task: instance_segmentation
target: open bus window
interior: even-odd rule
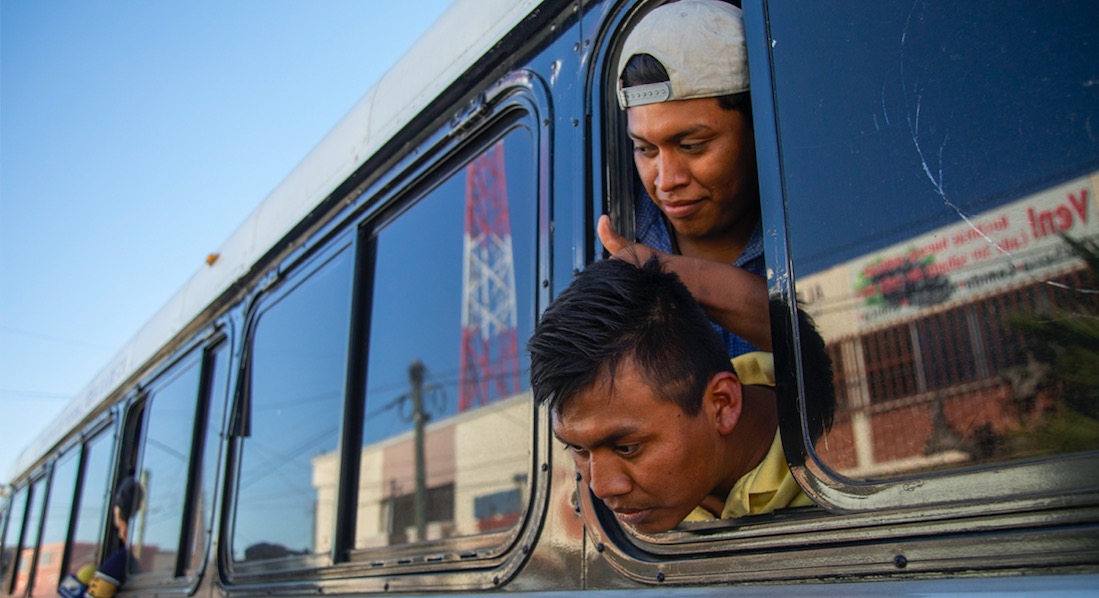
[[[196,438],[196,447],[201,447],[196,471],[193,476],[196,487],[190,496],[195,501],[192,515],[194,520],[191,526],[190,548],[187,560],[183,564],[183,575],[196,578],[206,562],[213,521],[219,454],[224,439],[222,435],[227,397],[228,363],[228,341],[222,341],[206,351],[203,366],[204,370],[203,379],[206,387],[202,389],[205,406],[205,413],[201,409],[195,417],[199,418],[195,429],[200,438]],[[205,422],[200,418],[205,415]]]
[[[1099,46],[1092,3],[1066,1],[1014,10],[998,5],[856,2],[839,5],[806,2],[772,3],[768,6],[776,108],[792,267],[799,299],[816,320],[834,364],[839,408],[834,428],[816,447],[815,460],[835,479],[874,481],[1099,448],[1099,403],[1095,378],[1077,374],[1096,371],[1098,338],[1082,324],[1099,314],[1096,275],[1067,240],[1095,243],[1099,230],[1099,150],[1095,130],[1099,109]]]
[[[674,49],[662,45],[669,37],[654,32],[691,25],[699,33],[691,48],[721,49],[716,54],[747,59],[738,2],[701,3],[681,11],[675,4],[653,1],[623,11],[623,20],[614,27],[618,39],[610,41],[604,67],[605,150],[592,152],[597,160],[612,161],[614,176],[607,181],[609,205],[605,206],[623,236],[665,254],[664,268],[677,274],[712,319],[709,323],[721,337],[722,355],[742,363],[741,368],[759,371],[770,369],[746,367],[748,363],[767,363],[771,356],[747,355],[770,351],[763,233],[753,140],[752,113],[745,82],[733,73],[748,71],[741,61],[723,61],[721,68],[702,58],[685,67]],[[784,441],[774,432],[773,412],[764,426],[744,426],[721,438],[733,446],[751,437],[752,448],[765,444],[760,459],[751,465],[723,458],[703,474],[723,478],[708,494],[700,490],[706,508],[693,497],[682,500],[698,505],[679,526],[690,527],[704,518],[723,519],[802,506],[809,500],[799,492],[781,462],[774,479],[751,486],[747,480],[772,476],[757,475],[770,446],[776,450],[766,460],[780,464]],[[692,71],[711,90],[719,86],[729,91],[718,96],[693,88],[690,93],[706,97],[681,100],[652,100],[666,80],[687,88]],[[773,381],[761,375],[747,382],[773,401]],[[759,284],[758,304],[728,290],[746,287],[745,281]],[[628,259],[634,246],[617,249],[601,233],[598,248]],[[831,403],[820,402],[813,434],[830,419]],[[765,493],[786,498],[772,501],[759,497],[740,502],[733,495],[761,497]],[[781,494],[770,482],[790,481]],[[762,334],[751,328],[761,322]],[[732,304],[741,312],[732,317]],[[630,502],[624,498],[608,502]]]
[[[354,548],[369,548],[517,530],[529,501],[533,420],[529,391],[529,356],[520,348],[532,330],[535,281],[534,243],[537,202],[532,133],[518,126],[490,145],[395,218],[374,230],[374,272],[355,538]]]
[[[171,577],[176,575],[182,534],[192,531],[183,529],[187,505],[186,487],[189,477],[195,419],[199,401],[201,368],[199,360],[189,357],[156,380],[145,403],[143,435],[138,441],[140,448],[138,467],[133,477],[144,490],[144,503],[137,505],[137,510],[129,524],[128,544],[132,554],[130,574],[159,574]]]
[[[108,484],[111,476],[113,440],[111,431],[107,429],[99,433],[84,443],[84,472],[81,485],[78,491],[78,507],[73,524],[69,570],[74,571],[87,564],[99,564],[104,558],[100,545],[109,510]]]

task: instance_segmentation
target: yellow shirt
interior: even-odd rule
[[[814,504],[805,494],[789,472],[780,436],[776,429],[771,447],[761,462],[737,481],[727,498],[721,515],[721,519],[734,518],[749,514],[769,513],[777,509],[801,506],[810,506]],[[774,374],[773,357],[770,353],[756,352],[739,356],[733,359],[733,364],[743,384],[774,386]],[[706,521],[715,519],[712,513],[701,507],[697,507],[683,521]]]

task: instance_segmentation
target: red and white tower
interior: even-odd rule
[[[516,324],[516,300],[512,243],[505,172],[503,141],[499,143],[467,165],[464,249],[462,322],[460,364],[459,411],[486,405],[492,400],[514,395],[519,392],[519,369]]]

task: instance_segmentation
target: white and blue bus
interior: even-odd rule
[[[540,313],[576,272],[604,255],[594,232],[597,216],[610,212],[620,230],[632,231],[637,181],[615,93],[615,67],[625,34],[658,0],[459,0],[265,200],[182,290],[135,335],[13,465],[9,497],[0,508],[0,597],[53,596],[64,574],[100,560],[119,546],[109,507],[114,484],[132,474],[146,493],[129,527],[130,573],[121,595],[170,598],[583,591],[703,596],[707,594],[1099,593],[1099,298],[1095,254],[1099,223],[1099,13],[1091,0],[1008,2],[743,0],[781,426],[791,472],[817,505],[643,536],[622,527],[575,477],[574,467],[531,397],[524,345]],[[830,388],[802,373],[798,305],[815,319],[834,368]],[[836,396],[835,424],[818,442],[810,442],[803,407],[825,392]]]

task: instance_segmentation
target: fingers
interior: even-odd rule
[[[613,255],[629,245],[628,240],[615,231],[608,215],[604,214],[599,219],[597,226],[597,233],[603,246],[609,253]]]

